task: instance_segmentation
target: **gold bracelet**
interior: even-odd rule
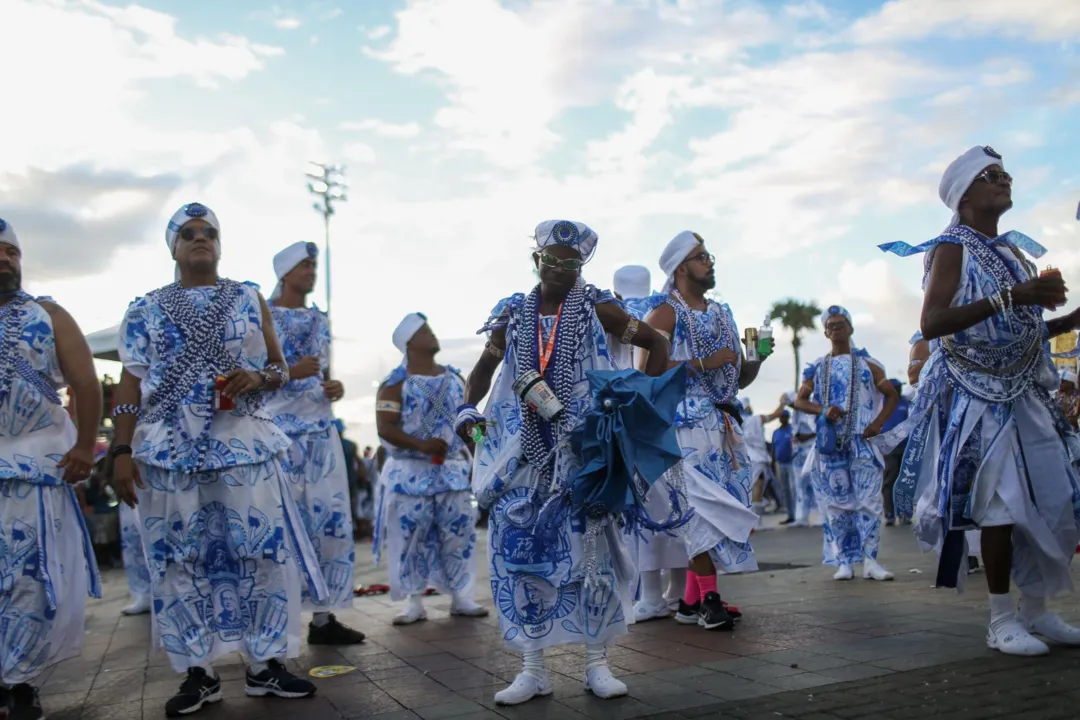
[[[621,344],[630,344],[637,333],[639,329],[639,321],[631,316],[620,339]]]
[[[503,359],[505,355],[505,350],[501,349],[496,346],[489,340],[485,345],[485,351],[487,352],[497,359]]]

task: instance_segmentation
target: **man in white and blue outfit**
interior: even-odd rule
[[[434,362],[440,346],[424,315],[412,312],[400,322],[393,335],[393,344],[403,355],[403,362],[382,383],[377,394],[376,413],[378,432],[389,456],[380,477],[383,485],[374,543],[376,562],[380,561],[385,547],[392,600],[406,602],[392,623],[403,626],[427,619],[422,597],[429,586],[452,595],[450,614],[474,617],[485,617],[489,612],[472,599],[476,576],[476,525],[478,514],[470,486],[469,472],[472,459],[465,442],[453,432],[457,408],[464,400],[465,383],[457,370]]]
[[[817,416],[817,437],[808,460],[818,507],[824,518],[824,564],[838,567],[833,579],[842,581],[851,580],[854,575],[853,565],[862,563],[864,579],[890,581],[894,577],[878,561],[883,504],[882,489],[883,458],[880,451],[867,441],[879,434],[886,420],[895,408],[898,398],[895,387],[888,381],[880,364],[865,351],[850,344],[854,329],[850,312],[834,304],[823,313],[821,321],[832,347],[830,353],[815,361],[806,371],[795,405],[797,409]]]
[[[1012,180],[999,153],[987,146],[970,148],[947,167],[938,190],[941,199],[954,215],[943,234],[914,248],[898,241],[880,247],[904,257],[925,252],[924,302],[920,329],[931,350],[918,379],[918,391],[910,418],[880,440],[886,450],[909,437],[895,496],[899,516],[917,515],[916,533],[924,548],[939,551],[938,586],[962,588],[967,530],[978,527],[989,593],[988,646],[1008,655],[1047,655],[1048,643],[1080,646],[1080,631],[1046,608],[1048,600],[1074,591],[1070,567],[1080,533],[1080,490],[1074,468],[1076,437],[1051,394],[1060,385],[1047,339],[1078,328],[1078,311],[1044,322],[1043,308],[1058,308],[1065,304],[1065,286],[1060,276],[1042,278],[1027,254],[1038,259],[1046,250],[1029,237],[1015,231],[999,233],[999,220],[1012,206]],[[1020,587],[1019,608],[1012,603],[1010,582]]]
[[[8,720],[39,720],[44,717],[36,686],[39,676],[60,662],[80,655],[84,637],[86,595],[101,598],[100,581],[90,538],[71,483],[87,479],[93,466],[102,395],[87,342],[72,317],[48,298],[33,298],[21,289],[21,244],[12,226],[0,218],[0,495],[0,706]],[[67,385],[74,400],[78,429],[63,406],[59,390]]]
[[[303,516],[307,534],[314,548],[329,595],[324,601],[316,601],[305,588],[302,597],[303,609],[315,613],[307,631],[309,645],[352,645],[364,641],[364,634],[341,623],[330,609],[351,609],[353,598],[354,540],[347,467],[341,440],[335,425],[331,404],[344,396],[341,382],[331,379],[329,365],[331,338],[328,317],[315,306],[307,306],[307,296],[315,288],[318,250],[312,242],[296,242],[275,255],[273,263],[278,282],[270,302],[275,328],[289,371],[290,382],[269,396],[266,410],[292,441],[285,458],[294,499]]]
[[[219,657],[241,651],[248,661],[244,692],[250,696],[307,697],[316,691],[312,682],[289,673],[282,660],[299,655],[301,636],[301,587],[306,584],[317,601],[327,598],[327,589],[282,461],[291,441],[264,410],[265,392],[281,388],[289,379],[267,304],[254,286],[219,277],[220,225],[214,212],[195,202],[178,209],[167,226],[166,241],[177,267],[177,281],[132,302],[120,327],[119,351],[124,370],[116,393],[113,477],[122,500],[139,507],[142,536],[151,575],[154,641],[165,650],[174,671],[187,674],[177,694],[166,702],[166,716],[187,715],[223,698],[220,680],[211,665]]]

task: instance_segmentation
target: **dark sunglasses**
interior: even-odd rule
[[[548,253],[541,253],[539,259],[541,265],[550,268],[558,268],[570,272],[578,271],[583,266],[584,262],[579,259],[559,259]]]
[[[189,227],[185,227],[179,232],[182,239],[189,242],[201,235],[211,241],[217,240],[219,236],[218,229],[211,227],[207,227],[200,230]]]
[[[1001,170],[986,170],[975,178],[977,180],[981,180],[989,184],[997,184],[1003,181],[1007,184],[1011,185],[1013,180],[1012,176],[1008,172]]]
[[[715,256],[707,252],[703,251],[687,258],[685,262],[695,261],[710,266],[715,264]]]

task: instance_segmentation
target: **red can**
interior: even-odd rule
[[[235,407],[233,399],[224,395],[223,391],[227,383],[225,376],[219,376],[215,379],[214,394],[214,410],[231,410]]]
[[[445,458],[442,456],[432,456],[432,463],[437,466],[440,466],[444,464]]]

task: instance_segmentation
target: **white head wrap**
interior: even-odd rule
[[[405,316],[394,331],[392,338],[394,346],[404,354],[407,352],[407,346],[409,342],[414,336],[427,322],[426,316],[420,313],[412,313]]]
[[[674,287],[674,275],[679,266],[686,260],[692,250],[703,242],[699,236],[690,231],[682,231],[667,244],[661,255],[659,264],[666,277],[666,282],[662,291],[666,294],[671,292]]]
[[[647,267],[636,265],[630,265],[618,269],[614,276],[614,292],[624,299],[638,299],[648,297],[651,293],[651,276]]]
[[[553,245],[559,245],[572,248],[580,254],[583,262],[587,262],[592,259],[598,240],[597,234],[585,224],[566,220],[551,220],[540,223],[536,228],[534,237],[538,250]]]
[[[0,217],[0,243],[6,243],[22,250],[13,227]]]
[[[1073,371],[1067,370],[1063,370],[1060,374],[1061,382],[1071,382],[1075,384],[1077,381],[1077,373]]]
[[[180,231],[187,222],[197,219],[203,220],[216,229],[220,235],[220,225],[216,216],[212,210],[198,202],[192,202],[184,205],[173,214],[167,226],[165,239],[171,255],[175,257],[175,250]],[[175,270],[175,279],[179,280],[180,275],[178,265]]]
[[[848,310],[841,306],[837,305],[832,305],[823,312],[820,317],[820,321],[823,327],[824,328],[829,318],[835,316],[839,315],[844,317],[852,328],[854,327],[851,315]]]
[[[939,196],[942,201],[953,213],[949,228],[956,226],[960,220],[958,210],[961,200],[976,178],[988,167],[998,165],[1004,169],[1004,164],[1001,156],[989,146],[977,146],[970,149],[953,161],[946,169],[939,186]]]
[[[316,259],[318,255],[318,247],[312,242],[299,241],[289,246],[275,255],[273,259],[274,270],[278,282],[270,298],[272,300],[278,299],[281,294],[283,278],[305,260],[309,258]]]

